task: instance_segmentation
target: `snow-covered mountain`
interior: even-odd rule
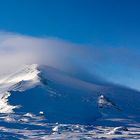
[[[0,128],[2,132],[2,136],[0,138],[11,139],[17,138],[30,139],[69,139],[73,138],[78,139],[86,137],[93,139],[98,138],[106,137],[107,138],[116,138],[116,134],[122,134],[122,137],[133,138],[132,135],[135,132],[139,133],[140,113],[140,101],[139,103],[140,96],[140,92],[121,86],[116,85],[107,83],[103,81],[97,83],[93,81],[89,82],[77,78],[57,69],[47,66],[41,66],[36,64],[23,66],[21,69],[13,73],[3,77],[0,81]],[[136,133],[135,139],[140,138]],[[10,124],[13,125],[9,127]],[[26,135],[28,137],[23,137]],[[12,132],[12,136],[10,135]],[[60,133],[62,134],[60,137]]]
[[[140,93],[136,91],[114,85],[99,85],[80,80],[76,78],[72,77],[61,71],[51,67],[45,66],[40,66],[36,64],[32,64],[34,65],[29,65],[25,66],[16,72],[7,76],[0,80],[0,94],[1,98],[0,103],[1,103],[0,108],[0,112],[3,113],[22,112],[26,113],[31,112],[37,115],[40,111],[44,112],[47,118],[48,122],[54,122],[69,123],[78,124],[76,123],[85,124],[93,124],[97,120],[104,117],[109,117],[107,118],[114,117],[129,117],[136,119],[139,117],[140,113],[140,108],[139,110],[140,104],[139,100],[140,96]]]

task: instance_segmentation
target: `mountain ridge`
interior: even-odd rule
[[[36,114],[40,111],[44,111],[47,116],[49,122],[75,123],[83,124],[84,123],[88,124],[93,123],[98,119],[105,116],[109,117],[116,116],[122,117],[127,116],[132,116],[139,117],[139,108],[138,110],[139,104],[138,100],[140,97],[140,93],[136,91],[129,89],[113,85],[107,86],[98,85],[77,79],[68,75],[62,71],[56,69],[48,66],[34,64],[25,66],[13,74],[12,74],[3,80],[0,81],[0,91],[1,101],[3,101],[3,105],[0,111],[2,113],[25,112],[31,112]],[[114,110],[112,107],[106,106],[99,109],[98,100],[101,95],[105,96],[108,99],[112,102],[117,105],[117,106],[122,112]],[[8,111],[7,106],[9,109]]]

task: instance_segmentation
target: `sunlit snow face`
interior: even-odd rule
[[[38,65],[36,64],[34,64],[29,66],[27,65],[23,66],[22,69],[21,69],[18,71],[17,71],[13,74],[6,76],[2,79],[0,80],[0,84],[12,84],[20,82],[21,80],[23,81],[27,81],[31,80],[33,81],[37,81],[38,79],[37,75],[39,74],[39,70],[38,72],[37,67]]]

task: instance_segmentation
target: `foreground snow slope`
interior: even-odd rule
[[[140,103],[139,101],[140,97],[140,93],[136,91],[122,87],[111,84],[97,84],[86,82],[70,76],[59,70],[46,66],[39,66],[35,64],[29,66],[25,66],[20,70],[0,80],[0,92],[1,102],[0,112],[3,113],[15,112],[16,113],[24,113],[31,112],[37,115],[40,111],[44,112],[48,122],[72,123],[73,124],[97,124],[99,123],[103,125],[109,124],[110,125],[117,125],[117,123],[113,123],[112,119],[116,118],[120,119],[124,118],[126,119],[130,118],[135,121],[139,121],[140,111]],[[102,100],[99,101],[100,97],[103,97]],[[9,93],[7,97],[7,92]]]

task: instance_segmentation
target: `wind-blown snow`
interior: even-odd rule
[[[37,76],[39,72],[37,69],[37,64],[34,64],[29,66],[27,65],[23,66],[23,68],[13,74],[9,75],[10,76],[3,78],[5,79],[0,80],[0,84],[13,84],[17,83],[21,81],[30,81],[28,80],[34,81],[38,80],[38,77]]]

